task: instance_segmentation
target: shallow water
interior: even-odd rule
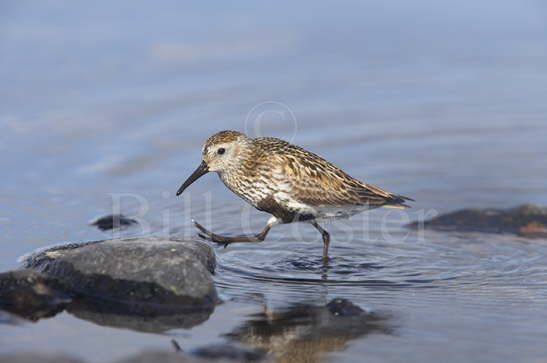
[[[169,341],[174,337],[185,350],[225,341],[266,347],[285,360],[309,354],[332,361],[537,361],[546,360],[547,242],[506,235],[409,231],[402,226],[407,222],[464,207],[508,207],[527,202],[547,204],[547,102],[547,7],[536,1],[459,2],[450,5],[425,1],[411,2],[349,2],[332,8],[311,3],[264,5],[183,5],[173,1],[161,8],[120,2],[106,6],[69,2],[5,2],[0,17],[0,123],[2,186],[0,193],[0,270],[15,268],[19,256],[34,249],[61,242],[103,239],[112,237],[87,225],[95,217],[115,212],[120,200],[120,212],[138,218],[142,226],[125,230],[120,235],[195,235],[191,217],[222,234],[260,231],[267,218],[227,191],[214,175],[205,176],[178,199],[173,193],[199,163],[201,142],[220,129],[237,129],[253,135],[282,137],[316,152],[362,180],[417,199],[410,212],[374,211],[327,225],[333,239],[329,266],[321,265],[321,239],[313,228],[303,224],[274,227],[267,242],[216,249],[219,265],[215,278],[224,301],[205,322],[193,328],[153,333],[106,326],[65,313],[33,323],[1,318],[0,352],[35,350],[69,352],[93,362],[105,362],[149,348],[171,349]],[[336,297],[346,298],[380,318],[346,334],[314,310]]]

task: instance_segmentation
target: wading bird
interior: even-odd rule
[[[209,172],[217,172],[220,178],[229,189],[259,210],[272,215],[261,232],[255,235],[230,237],[213,233],[194,221],[197,228],[210,240],[226,245],[236,242],[262,242],[272,227],[277,224],[297,222],[308,222],[321,233],[323,241],[323,260],[327,262],[330,238],[329,233],[317,223],[322,221],[348,217],[367,210],[381,207],[398,208],[408,208],[405,202],[413,199],[386,191],[355,179],[326,160],[311,152],[282,140],[268,137],[250,138],[244,134],[236,131],[221,131],[209,138],[202,147],[202,162],[177,191],[177,196],[201,176]]]

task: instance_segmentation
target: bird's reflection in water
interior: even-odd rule
[[[226,336],[232,340],[268,350],[277,357],[276,362],[315,362],[320,360],[322,353],[337,351],[345,349],[347,344],[351,340],[374,333],[379,334],[391,334],[394,328],[390,325],[390,315],[385,313],[366,312],[350,301],[345,299],[334,299],[327,304],[319,306],[303,304],[292,305],[276,312],[267,311],[249,316],[249,319]]]

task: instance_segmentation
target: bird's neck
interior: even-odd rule
[[[257,166],[260,162],[260,155],[251,144],[241,150],[238,156],[237,164],[218,173],[220,178],[227,187],[235,193],[252,204],[255,205],[255,196],[251,194],[255,188],[254,185],[257,181]]]

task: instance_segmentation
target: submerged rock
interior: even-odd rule
[[[63,309],[71,300],[71,296],[63,291],[58,281],[36,271],[30,270],[19,270],[4,273],[0,273],[0,308],[11,313],[32,321],[36,321],[42,318],[54,316]]]
[[[491,233],[512,233],[527,237],[547,238],[547,207],[533,204],[527,204],[509,209],[465,209],[441,215],[427,221],[416,221],[406,226],[417,229],[422,228],[446,231],[469,231]]]
[[[333,315],[345,317],[350,316],[357,316],[361,315],[365,313],[363,309],[358,306],[354,304],[348,299],[337,298],[332,300],[326,306]]]
[[[25,258],[23,262],[24,267],[37,270],[57,279],[67,289],[81,295],[126,302],[155,304],[202,308],[206,306],[213,306],[219,301],[211,274],[215,267],[215,257],[212,248],[202,242],[167,238],[127,238],[59,246],[36,252]]]
[[[122,228],[138,224],[138,221],[127,217],[122,214],[117,214],[115,215],[109,215],[102,217],[96,219],[91,222],[90,221],[90,225],[95,226],[99,229],[103,231]]]

